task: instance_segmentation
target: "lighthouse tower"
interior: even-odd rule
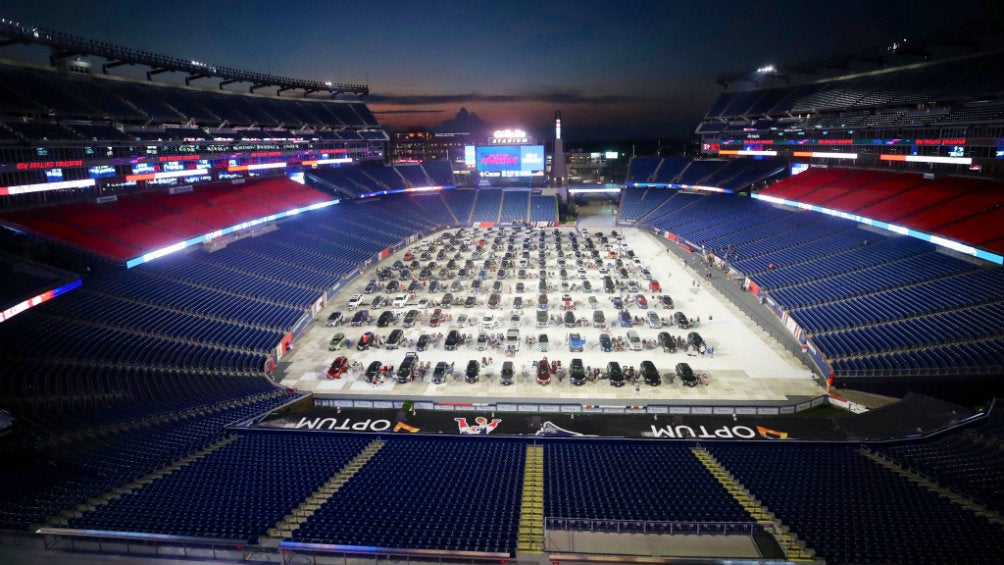
[[[552,186],[564,186],[567,180],[567,171],[563,141],[561,135],[561,112],[556,110],[555,117],[555,136],[551,170],[551,182]]]

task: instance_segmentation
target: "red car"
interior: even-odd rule
[[[539,385],[546,385],[550,383],[551,379],[550,365],[546,357],[538,362],[536,380]]]
[[[442,309],[435,309],[432,315],[429,320],[429,325],[432,327],[437,327],[441,323],[442,319]]]
[[[651,291],[656,292],[661,292],[661,286],[659,282],[654,280],[651,280],[649,286]]]
[[[414,257],[413,253],[409,251],[404,256],[404,261],[411,261],[415,258]]]
[[[338,356],[332,363],[327,373],[329,379],[339,378],[348,368],[348,360],[346,356]]]

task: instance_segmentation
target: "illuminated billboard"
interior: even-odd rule
[[[540,145],[514,145],[510,146],[477,146],[476,151],[476,163],[478,175],[483,178],[515,178],[543,176],[545,163],[544,154],[544,147]]]

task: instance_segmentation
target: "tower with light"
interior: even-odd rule
[[[567,170],[565,156],[561,134],[561,111],[555,111],[555,136],[552,160],[551,175],[551,184],[554,186],[563,186],[567,179]]]

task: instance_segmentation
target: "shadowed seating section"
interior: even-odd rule
[[[385,166],[377,165],[346,166],[335,168],[321,168],[307,172],[306,175],[310,182],[352,196],[356,196],[420,188],[437,187],[451,187],[456,185],[448,161],[433,161],[428,163]]]
[[[680,157],[633,157],[629,163],[626,184],[647,183],[662,185],[676,184],[714,187],[732,190],[740,190],[779,174],[785,170],[785,164],[776,161],[736,160],[692,160]]]
[[[526,446],[523,442],[452,439],[444,441],[408,438],[388,440],[386,445],[305,522],[293,533],[293,541],[374,547],[438,549],[445,550],[501,552],[515,554]]]
[[[691,452],[690,446],[684,443],[664,444],[629,443],[604,445],[583,441],[548,444],[544,450],[545,496],[544,515],[548,517],[644,521],[716,522],[753,522],[752,518]]]
[[[142,123],[153,122],[218,126],[225,122],[232,127],[285,128],[340,131],[339,139],[387,138],[381,130],[377,137],[371,137],[370,128],[380,128],[376,118],[364,103],[356,101],[264,97],[220,90],[205,90],[172,85],[110,79],[98,74],[65,73],[50,69],[30,68],[4,64],[0,66],[0,100],[5,108],[30,118],[44,118],[54,114],[66,119]],[[72,123],[60,130],[61,134],[48,139],[90,139],[99,131],[86,126],[77,129]],[[121,135],[108,138],[112,133],[101,129],[100,139],[124,139]],[[44,139],[34,132],[25,134],[25,139]],[[102,123],[101,128],[113,127]]]
[[[200,459],[190,463],[148,485],[130,492],[69,521],[69,527],[96,530],[134,532],[244,540],[254,542],[356,455],[368,441],[366,437],[318,436],[310,434],[240,434],[236,440]]]
[[[293,399],[298,395],[274,390],[249,396],[253,388],[244,387],[237,391],[217,396],[206,394],[185,403],[172,405],[170,412],[125,413],[137,419],[99,432],[76,437],[72,428],[53,443],[4,442],[0,447],[5,462],[0,494],[0,528],[24,529],[34,524],[40,524],[60,513],[191,454],[223,438],[222,426],[274,408]]]
[[[558,209],[557,198],[553,195],[531,195],[529,204],[530,208],[530,214],[529,221],[534,222],[558,222]]]
[[[833,565],[881,563],[926,564],[969,562],[994,563],[1004,551],[1004,540],[1000,526],[899,475],[864,456],[853,446],[779,445],[727,445],[711,443],[704,445],[711,454],[772,512],[822,558]]]

